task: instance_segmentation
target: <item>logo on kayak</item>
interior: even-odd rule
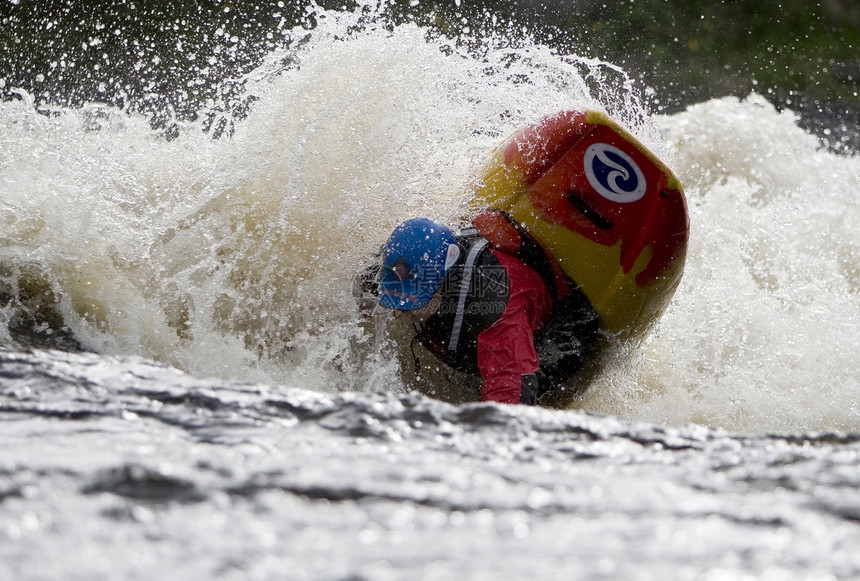
[[[646,191],[646,182],[642,171],[632,158],[620,149],[607,143],[595,143],[587,148],[583,161],[587,178],[592,187],[602,196],[614,202],[623,203],[635,202],[643,197]]]

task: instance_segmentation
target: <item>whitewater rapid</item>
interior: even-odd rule
[[[30,343],[149,358],[200,377],[263,382],[326,392],[421,391],[459,402],[474,397],[462,378],[440,371],[416,380],[402,347],[410,331],[381,311],[370,322],[358,316],[351,294],[353,276],[399,221],[422,214],[454,224],[464,222],[471,177],[506,135],[545,114],[577,106],[607,110],[672,167],[685,186],[692,219],[686,274],[662,323],[644,343],[620,349],[574,406],[631,420],[673,425],[695,423],[749,433],[859,429],[857,340],[860,317],[860,240],[856,191],[860,185],[860,157],[829,152],[818,139],[799,128],[791,111],[778,112],[759,95],[712,100],[671,116],[648,116],[638,89],[618,67],[529,45],[519,48],[495,47],[475,56],[413,25],[348,32],[349,16],[324,19],[302,45],[274,54],[241,82],[252,103],[245,119],[235,120],[232,135],[215,139],[197,123],[184,122],[173,140],[151,129],[146,119],[99,105],[37,113],[29,95],[0,104],[0,282],[3,286],[0,336],[9,347]]]
[[[414,25],[390,25],[366,7],[353,14],[315,9],[316,26],[284,32],[298,41],[272,53],[245,78],[229,80],[239,103],[212,99],[193,121],[172,120],[169,130],[153,129],[149,118],[94,102],[77,108],[50,107],[25,91],[0,104],[0,579],[87,581],[106,579],[329,580],[471,579],[761,581],[829,581],[860,577],[860,437],[858,331],[860,320],[860,156],[833,152],[757,94],[710,100],[673,115],[650,115],[643,89],[616,66],[498,37],[472,39],[471,48]],[[362,319],[352,296],[353,278],[398,221],[421,214],[455,224],[466,221],[471,178],[510,132],[549,113],[581,106],[611,113],[674,170],[686,188],[692,228],[685,275],[660,325],[639,344],[614,345],[583,395],[565,409],[476,403],[475,383],[444,370],[422,351],[420,376],[413,373],[409,324],[383,311]],[[223,37],[225,51],[242,44]]]

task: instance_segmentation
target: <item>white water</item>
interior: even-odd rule
[[[820,148],[817,139],[797,128],[792,112],[778,113],[760,97],[752,96],[744,101],[728,98],[697,105],[680,114],[657,121],[672,152],[671,163],[686,187],[691,218],[691,239],[685,277],[658,331],[632,358],[632,365],[615,367],[588,395],[582,406],[651,422],[694,422],[742,431],[782,431],[837,430],[856,431],[860,425],[860,248],[860,158],[836,156]]]
[[[462,216],[469,178],[506,134],[541,115],[570,107],[607,108],[671,165],[686,186],[691,216],[691,243],[685,279],[655,336],[610,364],[577,405],[628,419],[677,425],[693,422],[744,432],[859,430],[857,337],[860,324],[860,240],[856,191],[860,188],[860,158],[833,155],[795,125],[791,112],[778,113],[757,97],[711,101],[670,117],[644,118],[642,106],[621,73],[608,66],[560,56],[538,46],[517,50],[493,49],[482,59],[444,50],[414,25],[347,35],[350,16],[330,16],[297,53],[299,65],[282,71],[280,53],[248,78],[247,91],[259,98],[232,137],[215,140],[190,123],[174,141],[165,141],[141,119],[95,106],[50,117],[36,114],[26,100],[0,105],[0,274],[13,294],[24,296],[33,280],[51,286],[63,321],[83,346],[101,353],[138,355],[166,362],[195,375],[259,381],[326,391],[403,390],[411,385],[408,368],[401,372],[396,341],[407,336],[384,314],[369,322],[358,319],[350,293],[353,274],[398,221],[421,214],[456,223]],[[17,307],[10,305],[0,315],[10,322]],[[588,89],[604,82],[598,95]]]

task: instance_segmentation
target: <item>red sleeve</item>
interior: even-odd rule
[[[478,367],[483,380],[482,393],[482,400],[506,403],[520,403],[522,384],[522,375],[535,373],[539,365],[539,359],[534,347],[532,330],[530,326],[525,308],[516,308],[512,310],[509,302],[509,307],[498,321],[479,335],[477,349]]]
[[[544,284],[535,271],[516,259],[500,252],[495,254],[509,275],[510,293],[508,303],[504,312],[497,321],[478,336],[477,353],[478,368],[484,382],[482,388],[482,400],[506,403],[520,403],[522,384],[522,375],[535,373],[539,365],[539,359],[533,341],[534,332],[545,324],[552,310],[551,298]]]

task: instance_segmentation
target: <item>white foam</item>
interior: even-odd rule
[[[817,140],[797,127],[792,112],[778,113],[760,97],[753,96],[743,101],[733,98],[709,101],[661,121],[677,172],[686,187],[691,217],[690,250],[684,279],[658,331],[635,355],[631,365],[619,366],[600,380],[582,405],[640,420],[677,424],[691,421],[742,431],[860,430],[860,360],[857,356],[860,332],[860,242],[857,192],[860,185],[860,158],[839,156],[822,149]]]
[[[817,141],[797,128],[790,112],[778,114],[760,99],[710,101],[671,118],[647,119],[629,82],[617,68],[536,47],[488,48],[480,58],[469,55],[411,25],[346,33],[356,17],[331,13],[284,65],[284,54],[277,53],[244,81],[257,100],[232,137],[214,140],[195,125],[184,125],[177,140],[165,141],[141,118],[95,106],[45,118],[25,102],[0,103],[0,260],[6,268],[33,264],[58,295],[63,319],[85,347],[102,352],[140,355],[168,362],[194,374],[296,384],[320,390],[398,389],[401,383],[396,341],[409,336],[383,316],[369,323],[359,320],[350,294],[353,274],[399,221],[419,214],[457,223],[464,213],[467,181],[505,135],[544,114],[570,107],[603,107],[615,114],[676,169],[687,189],[693,226],[687,274],[657,335],[593,386],[583,406],[653,422],[699,422],[742,430],[856,428],[858,289],[857,158],[838,157],[818,148]]]

